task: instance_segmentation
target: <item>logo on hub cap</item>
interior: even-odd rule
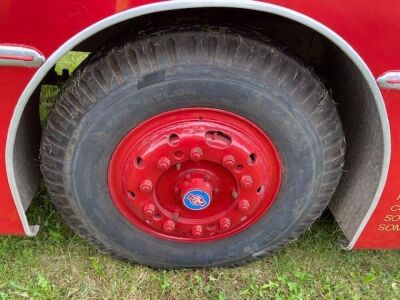
[[[201,190],[192,190],[190,191],[184,195],[183,200],[184,205],[189,209],[194,210],[201,210],[207,207],[210,203],[210,195],[207,193]]]

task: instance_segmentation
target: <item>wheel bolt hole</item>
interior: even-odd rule
[[[265,187],[263,184],[261,187],[260,185],[257,189],[257,194],[261,195],[262,194],[264,193]]]
[[[253,153],[249,155],[248,164],[250,165],[254,165],[256,163],[257,159],[257,157],[255,153]]]
[[[227,134],[223,132],[219,131],[207,131],[205,135],[205,140],[208,145],[212,147],[221,148],[225,148],[229,146],[232,142],[232,137]]]
[[[178,146],[180,142],[180,139],[178,135],[176,134],[171,134],[168,139],[169,144],[172,146]]]
[[[153,219],[157,221],[161,220],[162,217],[161,214],[157,213],[153,216]]]
[[[142,157],[138,156],[137,158],[136,156],[135,163],[135,167],[138,168],[143,168],[144,161]]]
[[[216,231],[217,227],[216,224],[210,224],[208,225],[207,226],[207,230],[210,232]]]
[[[244,167],[242,164],[237,164],[235,167],[235,171],[239,172],[243,171]]]
[[[182,160],[184,157],[184,152],[182,151],[175,151],[174,154],[175,159],[178,160]]]
[[[128,191],[127,195],[128,193],[128,198],[131,200],[135,200],[136,198],[136,194],[132,191]]]

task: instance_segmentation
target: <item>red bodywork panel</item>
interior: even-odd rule
[[[345,0],[330,1],[326,0],[314,1],[277,0],[266,2],[289,8],[316,20],[332,30],[349,43],[362,58],[376,78],[386,71],[400,68],[400,41],[398,37],[400,30],[400,2],[387,0],[382,1],[374,0],[367,1],[355,0],[351,1]],[[71,37],[96,22],[121,11],[155,1],[131,0],[105,0],[100,2],[95,0],[73,1],[58,1],[44,0],[36,1],[2,0],[0,12],[0,44],[22,44],[39,50],[47,58]],[[390,169],[384,192],[375,211],[354,248],[400,248],[400,221],[393,216],[400,216],[400,104],[400,93],[395,91],[382,90],[390,123],[392,143]],[[25,234],[12,196],[7,178],[5,162],[5,148],[9,126],[16,103],[37,69],[0,66],[0,157],[4,158],[0,161],[0,234]]]

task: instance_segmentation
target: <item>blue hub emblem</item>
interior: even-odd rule
[[[185,194],[183,198],[183,202],[186,207],[191,210],[201,210],[207,207],[210,203],[211,198],[209,194],[201,190],[191,190]]]

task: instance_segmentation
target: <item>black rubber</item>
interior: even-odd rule
[[[339,182],[344,161],[345,143],[340,120],[330,95],[315,75],[298,61],[271,42],[256,35],[244,34],[231,29],[199,29],[184,28],[149,34],[96,54],[87,60],[62,90],[55,108],[50,115],[43,135],[41,148],[42,170],[48,190],[56,207],[70,226],[80,235],[92,243],[101,251],[111,253],[120,258],[158,268],[233,266],[242,264],[272,253],[289,242],[294,240],[318,218],[329,202]],[[276,200],[268,212],[250,228],[231,237],[211,242],[190,244],[162,240],[144,233],[125,220],[113,204],[107,188],[107,168],[113,150],[126,133],[141,122],[156,114],[177,108],[194,107],[213,107],[231,111],[246,117],[268,133],[279,150],[283,163],[283,182]]]

